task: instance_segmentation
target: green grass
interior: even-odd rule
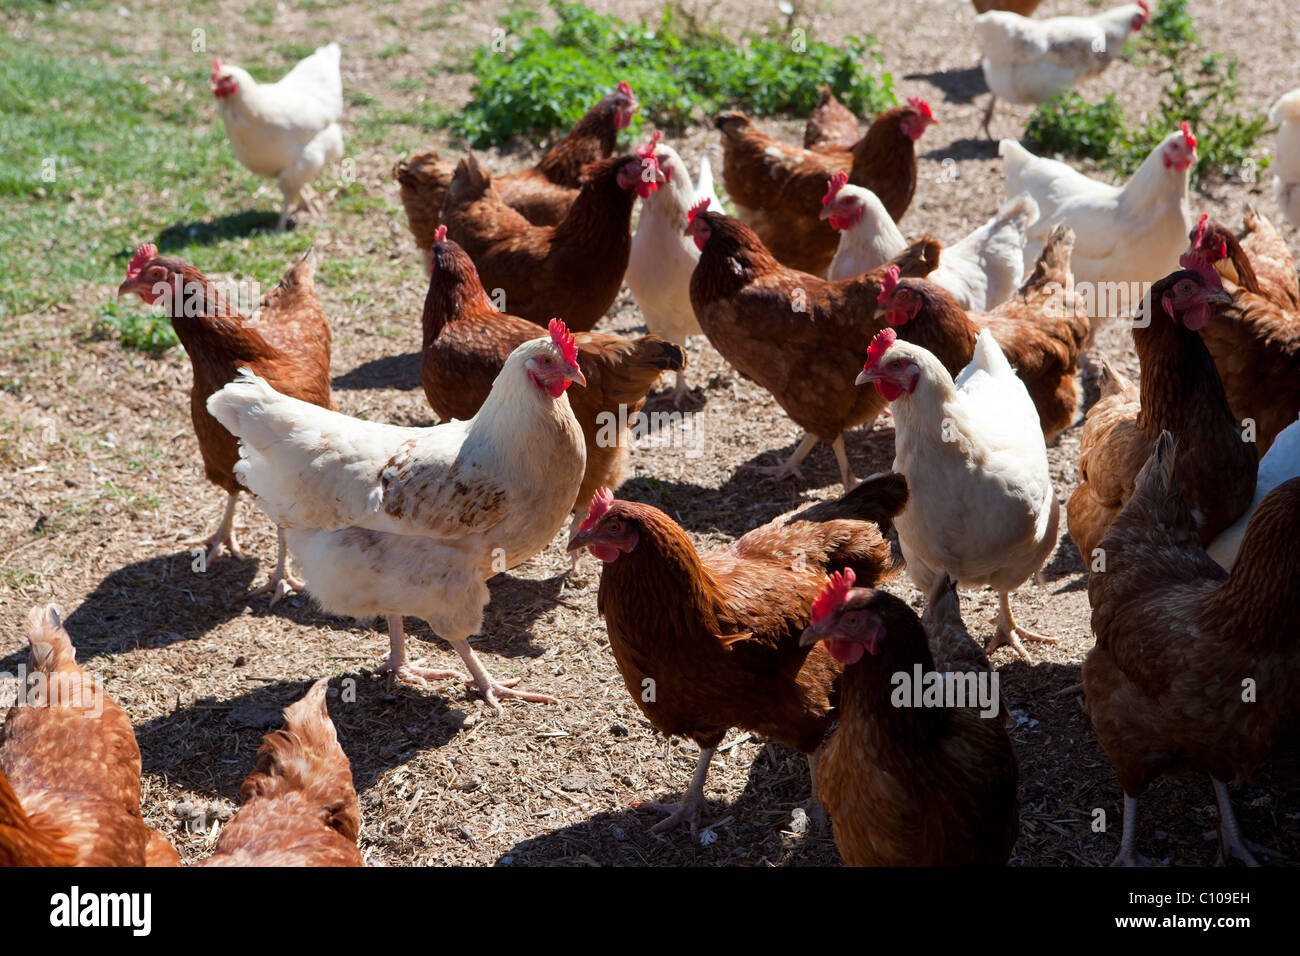
[[[761,115],[808,112],[815,103],[820,88],[828,82],[847,107],[868,117],[895,103],[891,74],[874,75],[865,62],[881,63],[870,37],[849,37],[840,49],[777,27],[737,42],[669,4],[658,22],[633,24],[594,12],[582,4],[553,0],[549,4],[560,21],[551,32],[534,25],[538,15],[520,3],[503,14],[494,39],[476,49],[469,67],[476,77],[472,102],[461,111],[439,117],[476,147],[497,144],[515,135],[538,135],[571,126],[597,97],[626,79],[642,103],[641,119],[649,119],[658,126],[679,130],[723,108],[737,108]]]

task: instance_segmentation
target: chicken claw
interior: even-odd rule
[[[1258,867],[1259,865],[1251,851],[1250,844],[1243,837],[1231,806],[1230,796],[1226,783],[1212,778],[1220,815],[1219,832],[1220,842],[1219,863],[1226,866],[1229,861],[1234,861],[1248,867]]]
[[[687,792],[680,803],[675,805],[649,801],[638,804],[637,807],[668,813],[668,817],[651,827],[650,833],[661,834],[674,828],[685,822],[689,823],[692,842],[697,839],[700,819],[705,806],[704,785],[708,770],[716,747],[702,748]]]
[[[766,477],[771,481],[781,481],[792,477],[802,481],[803,477],[799,466],[819,440],[815,435],[805,434],[799,445],[788,459],[782,463],[777,465],[766,466],[747,464],[740,466],[744,469]]]
[[[246,600],[268,593],[271,595],[270,606],[272,606],[292,592],[304,590],[305,582],[294,576],[287,567],[288,551],[283,528],[277,528],[278,540],[277,564],[267,584],[247,593]]]
[[[504,682],[498,682],[487,672],[468,643],[467,639],[461,638],[450,641],[470,671],[471,677],[464,680],[466,684],[471,684],[478,690],[494,713],[499,715],[501,711],[500,698],[515,699],[539,703],[557,703],[557,699],[547,695],[522,691],[513,689],[520,679],[511,679]]]
[[[1035,634],[1022,628],[1016,624],[1010,610],[1009,595],[1003,591],[999,596],[1000,602],[999,612],[995,619],[996,627],[994,635],[985,646],[985,653],[988,657],[998,648],[1005,645],[1012,647],[1026,663],[1033,665],[1033,660],[1023,646],[1020,639],[1046,643],[1060,643],[1058,638]]]
[[[379,673],[392,673],[398,680],[418,686],[427,686],[428,681],[433,680],[452,679],[462,681],[469,680],[466,676],[455,670],[425,668],[408,662],[405,649],[403,623],[400,615],[390,615],[387,619],[390,635],[390,654],[385,664],[380,667]]]
[[[244,556],[236,541],[234,521],[238,492],[229,493],[223,519],[215,532],[206,538],[193,539],[182,542],[182,547],[188,548],[201,546],[208,548],[205,563],[210,565],[220,553],[224,545],[235,559],[242,560]]]

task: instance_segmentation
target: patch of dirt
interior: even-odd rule
[[[793,832],[790,811],[808,795],[804,758],[783,748],[747,738],[716,758],[708,781],[710,845],[648,834],[657,817],[634,806],[682,793],[695,763],[695,745],[657,736],[630,699],[615,668],[594,600],[597,569],[588,566],[585,584],[564,584],[562,539],[520,568],[495,578],[479,650],[498,679],[514,676],[562,701],[554,706],[511,704],[495,719],[460,686],[392,687],[374,672],[388,651],[381,624],[326,616],[301,596],[268,611],[265,597],[247,605],[242,593],[265,579],[275,552],[274,526],[247,501],[239,506],[245,562],[224,557],[200,574],[181,542],[215,527],[225,495],[204,481],[188,413],[189,361],[181,351],[150,359],[80,335],[92,310],[112,293],[119,276],[108,276],[56,310],[24,317],[6,335],[0,409],[0,460],[10,475],[0,494],[0,669],[11,671],[24,658],[23,618],[32,605],[53,600],[62,606],[80,658],[133,717],[144,756],[145,814],[191,861],[208,853],[217,831],[198,824],[227,815],[265,731],[321,674],[332,677],[330,706],[360,794],[365,859],[383,865],[476,864],[831,864],[839,860],[828,834]],[[1060,637],[1060,645],[1032,645],[1033,668],[1003,649],[994,658],[1014,720],[1011,732],[1021,767],[1022,830],[1012,862],[1024,865],[1100,865],[1117,849],[1121,794],[1076,693],[1065,695],[1092,643],[1083,564],[1064,530],[1041,578],[1012,596],[1018,618],[1028,629]],[[867,18],[850,4],[810,4],[802,10],[821,39],[864,30],[876,34],[901,95],[926,96],[942,121],[921,142],[921,183],[902,229],[954,241],[990,215],[1003,193],[995,147],[979,134],[983,84],[967,6],[952,0],[880,0]],[[692,382],[701,388],[702,456],[652,441],[635,453],[634,492],[672,513],[702,547],[722,543],[803,502],[831,497],[839,490],[833,455],[821,446],[807,460],[804,484],[769,485],[739,467],[789,454],[800,435],[766,393],[738,377],[700,337],[688,345]],[[348,288],[317,284],[335,328],[334,381],[341,411],[364,418],[416,425],[433,422],[418,382],[423,281],[388,172],[395,154],[360,157],[360,182],[386,210],[350,215],[329,208],[319,225],[322,256],[366,252],[383,265]],[[424,1],[300,11],[281,4],[270,28],[243,21],[230,0],[204,8],[203,19],[221,21],[225,50],[263,50],[282,40],[343,43],[345,86],[393,109],[464,101],[471,80],[444,67],[485,38],[500,2],[467,2],[441,13]],[[1282,91],[1273,67],[1291,61],[1300,14],[1284,0],[1259,0],[1243,18],[1238,3],[1194,2],[1197,27],[1212,49],[1243,53],[1242,96],[1264,108]],[[1216,814],[1208,780],[1191,775],[1158,782],[1143,800],[1139,847],[1149,856],[1191,866],[1214,862]],[[1275,767],[1234,795],[1244,832],[1291,858],[1300,858],[1300,817],[1293,767]],[[1279,220],[1264,184],[1214,183],[1193,205],[1236,224],[1247,201]],[[859,476],[887,468],[893,455],[888,421],[848,438],[849,455]],[[1149,75],[1120,62],[1086,91],[1116,92],[1130,110],[1156,98]],[[1048,450],[1061,503],[1074,488],[1080,428],[1075,425]],[[1098,352],[1132,376],[1138,371],[1125,328],[1117,323],[1101,330]],[[459,659],[420,622],[408,618],[412,653],[447,667]],[[708,9],[735,28],[776,16],[775,6],[724,0]],[[720,167],[716,134],[703,126],[672,143],[693,167],[705,153]],[[987,637],[997,601],[986,592],[963,595],[964,613],[976,637]],[[642,320],[625,292],[601,328],[636,332]],[[1017,136],[1030,109],[1003,105],[994,132]],[[530,162],[534,153],[485,151],[494,170]],[[658,0],[601,3],[624,16],[659,9]],[[129,49],[147,50],[151,33],[114,25]],[[1048,0],[1041,13],[1091,12],[1080,2]],[[798,141],[803,120],[762,124]],[[919,608],[921,597],[901,578],[896,589]],[[263,283],[274,282],[287,263],[267,263]],[[393,90],[393,78],[419,79],[420,89]],[[1107,832],[1093,832],[1095,809],[1106,810]],[[381,61],[376,54],[395,43],[410,48]],[[142,203],[141,232],[156,228]]]

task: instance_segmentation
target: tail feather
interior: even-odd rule
[[[327,812],[327,824],[349,840],[356,841],[360,828],[359,808],[349,762],[338,741],[335,727],[329,716],[326,703],[327,679],[323,678],[315,683],[304,697],[284,710],[285,727],[265,735],[256,767],[241,785],[241,798],[246,802],[258,797],[271,798],[293,791],[301,792]]]
[[[1075,242],[1075,232],[1064,224],[1057,224],[1047,240],[1035,264],[1034,269],[1021,286],[1020,293],[1024,295],[1031,290],[1052,282],[1059,284],[1063,290],[1071,290],[1073,286],[1071,259]]]
[[[727,138],[738,138],[751,129],[753,124],[747,115],[739,111],[726,111],[715,117],[715,127]]]
[[[892,527],[892,520],[905,508],[909,495],[906,476],[895,472],[882,472],[862,480],[855,488],[839,498],[815,504],[793,515],[786,523],[797,521],[813,521],[818,522],[839,519],[851,519],[871,521],[879,525],[884,534]]]
[[[28,617],[29,668],[47,674],[80,672],[81,668],[76,662],[74,649],[70,637],[64,627],[58,608],[52,604],[32,609]]]
[[[0,770],[0,866],[46,867],[75,865],[77,857],[76,849],[63,841],[63,833],[50,825],[40,829],[30,820],[4,772]]]

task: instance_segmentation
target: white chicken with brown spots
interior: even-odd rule
[[[511,353],[476,416],[421,429],[362,421],[281,395],[249,371],[208,399],[208,410],[241,441],[237,476],[284,531],[310,591],[327,611],[357,617],[386,616],[392,648],[384,669],[409,682],[464,677],[456,671],[421,667],[407,661],[401,616],[420,616],[457,651],[489,705],[499,711],[499,697],[551,703],[553,698],[513,689],[514,681],[497,682],[486,671],[467,641],[482,628],[488,578],[523,562],[546,547],[567,518],[585,471],[586,444],[565,392],[572,381],[585,386],[573,337],[560,320],[551,320],[550,337],[527,341]]]

